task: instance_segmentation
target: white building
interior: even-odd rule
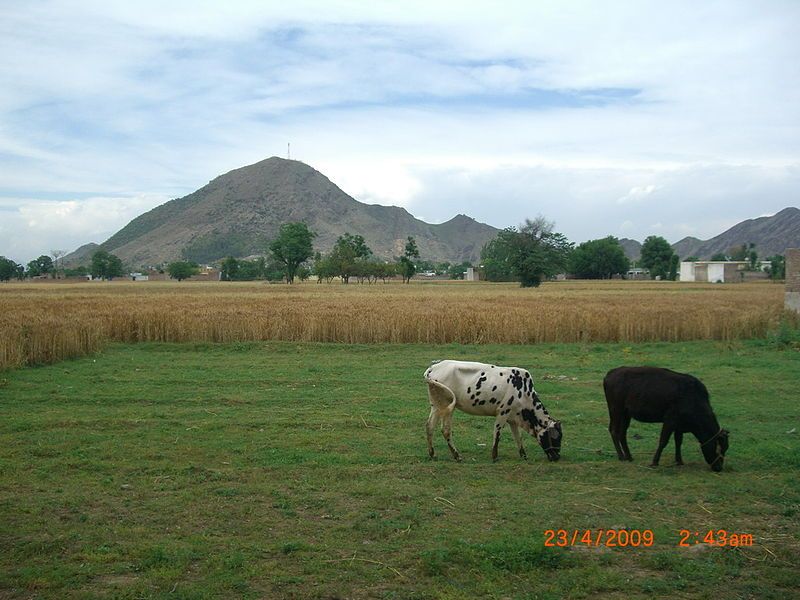
[[[723,283],[740,282],[746,279],[763,278],[764,274],[757,271],[748,273],[746,270],[749,264],[747,261],[701,261],[691,262],[685,261],[680,263],[680,282],[700,282]],[[759,270],[763,271],[768,262],[763,261],[759,263]]]

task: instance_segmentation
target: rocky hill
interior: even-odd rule
[[[692,255],[707,260],[717,253],[725,253],[732,247],[753,243],[759,256],[763,258],[777,254],[783,254],[786,248],[800,247],[800,208],[788,207],[772,216],[746,220],[741,222],[722,233],[706,241],[691,237],[685,238],[672,245],[676,252],[682,259]]]
[[[754,243],[758,255],[762,258],[784,253],[787,248],[800,247],[800,208],[788,207],[772,216],[746,220],[706,241],[693,237],[686,237],[671,246],[682,260],[693,255],[704,260],[710,259],[716,252],[725,254],[733,247]],[[639,260],[641,253],[641,242],[623,237],[620,242],[626,255],[632,260]]]
[[[99,246],[117,255],[130,267],[148,266],[184,258],[205,263],[230,255],[240,257],[263,253],[267,243],[276,236],[281,223],[303,220],[316,234],[315,249],[325,252],[330,250],[338,237],[347,232],[364,237],[368,245],[378,257],[390,259],[402,253],[407,236],[414,236],[423,259],[441,262],[477,261],[483,245],[494,237],[498,230],[464,215],[459,215],[442,224],[429,224],[415,218],[401,207],[362,204],[349,196],[318,171],[301,162],[274,157],[237,169],[216,178],[200,189],[184,197],[172,200],[141,215]],[[65,258],[65,265],[88,263],[86,249],[95,250],[96,246],[87,244]]]

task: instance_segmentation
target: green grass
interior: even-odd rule
[[[786,598],[796,594],[800,498],[797,406],[800,357],[794,344],[775,339],[762,342],[612,345],[466,346],[359,346],[279,343],[115,346],[94,357],[0,374],[0,597],[85,598],[555,598],[572,597]],[[519,460],[509,431],[503,433],[498,464],[490,461],[491,421],[458,413],[453,438],[466,460],[454,464],[437,434],[438,461],[427,459],[424,430],[428,409],[422,373],[433,359],[458,358],[524,366],[534,373],[537,390],[551,413],[564,422],[562,461],[550,464],[531,438],[526,439],[530,460]],[[731,430],[731,448],[722,474],[711,473],[691,435],[684,442],[685,467],[673,467],[671,443],[658,469],[648,469],[660,426],[634,423],[628,435],[635,463],[619,463],[613,453],[601,383],[607,369],[624,364],[656,364],[695,374],[706,383],[721,424]],[[545,548],[543,530],[556,529],[652,529],[657,543],[650,549]],[[678,548],[679,530],[721,529],[754,535],[756,544],[747,548]]]

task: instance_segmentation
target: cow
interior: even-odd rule
[[[505,367],[475,362],[444,360],[435,363],[424,372],[431,409],[426,426],[429,457],[434,458],[433,433],[438,421],[442,421],[442,432],[454,459],[460,462],[461,456],[453,444],[451,437],[452,416],[455,409],[474,415],[495,417],[492,457],[493,461],[497,461],[500,432],[507,423],[514,437],[521,458],[527,458],[519,432],[520,427],[535,437],[551,462],[560,459],[560,449],[563,436],[561,423],[551,418],[534,389],[533,379],[528,371],[517,367]]]
[[[602,382],[609,411],[609,431],[619,459],[631,461],[632,457],[627,443],[626,434],[632,418],[642,422],[663,423],[658,446],[650,466],[655,468],[670,437],[674,432],[676,464],[682,465],[681,446],[684,433],[691,432],[701,444],[701,452],[713,471],[718,472],[723,468],[724,457],[729,445],[729,432],[720,426],[710,404],[708,391],[703,383],[693,376],[662,368],[650,367],[619,367],[609,371]]]

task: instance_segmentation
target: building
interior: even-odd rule
[[[756,271],[747,271],[748,261],[701,261],[691,262],[685,261],[680,263],[680,282],[689,282],[733,283],[759,279],[766,279],[767,275],[763,268],[770,265],[768,261],[761,261]]]

